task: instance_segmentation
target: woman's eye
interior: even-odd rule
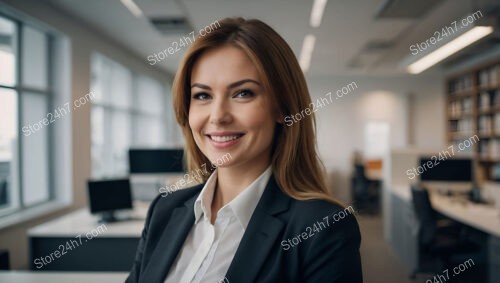
[[[254,96],[254,92],[253,92],[250,90],[241,90],[236,93],[234,97],[237,97],[246,98]]]
[[[209,95],[206,93],[197,93],[193,95],[192,94],[192,98],[198,100],[205,100],[209,99]]]

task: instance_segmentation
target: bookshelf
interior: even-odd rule
[[[457,149],[462,145],[460,153],[469,153],[473,155],[475,166],[475,176],[478,182],[489,180],[500,181],[500,58],[461,73],[453,75],[446,79],[446,121],[447,125],[446,140]]]

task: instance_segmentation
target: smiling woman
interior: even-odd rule
[[[304,76],[290,46],[270,27],[261,21],[238,18],[227,18],[219,21],[220,28],[196,40],[186,54],[178,70],[173,88],[174,104],[177,119],[185,134],[188,171],[195,171],[205,164],[214,164],[206,174],[198,176],[202,184],[194,187],[173,192],[167,198],[157,197],[151,205],[132,269],[126,282],[217,282],[223,278],[230,282],[362,282],[361,262],[359,253],[360,233],[355,216],[350,214],[303,241],[293,249],[283,249],[280,243],[298,235],[306,229],[345,210],[328,192],[323,174],[324,170],[316,151],[315,123],[313,114],[290,126],[284,126],[284,117],[308,107],[311,102]],[[232,158],[217,163],[225,154],[230,154]]]

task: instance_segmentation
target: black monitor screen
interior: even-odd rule
[[[175,173],[184,171],[183,160],[183,149],[129,149],[129,163],[130,173]]]
[[[95,213],[123,209],[128,209],[132,208],[132,194],[129,179],[116,179],[112,180],[92,181],[88,181],[88,192],[90,209],[91,213]]]
[[[420,167],[424,169],[419,178],[423,181],[468,182],[472,181],[472,159],[451,159],[441,160],[434,158],[420,158]]]

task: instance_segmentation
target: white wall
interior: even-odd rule
[[[351,159],[354,150],[362,150],[364,145],[363,136],[363,129],[368,121],[380,121],[390,123],[390,148],[399,148],[406,147],[411,142],[417,147],[444,147],[445,132],[443,78],[439,77],[415,77],[409,76],[374,78],[358,77],[308,78],[309,88],[313,101],[331,91],[332,93],[354,81],[358,88],[320,109],[316,113],[318,146],[320,155],[327,169],[333,177],[332,190],[338,199],[350,203],[350,193]],[[407,99],[411,93],[414,99]],[[410,141],[410,137],[414,137],[414,141]],[[410,119],[409,113],[414,113]]]
[[[444,87],[444,78],[431,80],[430,81],[422,82],[420,87],[422,90],[414,95],[414,105],[412,105],[414,114],[412,123],[412,127],[414,130],[414,145],[419,148],[444,148],[446,143],[446,115],[445,111],[446,99]]]

